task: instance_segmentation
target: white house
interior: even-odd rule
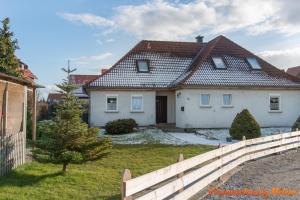
[[[141,41],[114,65],[97,79],[85,85],[85,89],[90,97],[90,126],[103,126],[109,121],[122,118],[134,118],[140,126],[154,125],[160,123],[172,123],[181,128],[214,128],[229,127],[237,113],[246,108],[253,114],[262,127],[277,126],[291,126],[300,114],[300,79],[296,78],[273,66],[247,50],[223,36],[220,36],[204,44],[199,36],[197,42]]]

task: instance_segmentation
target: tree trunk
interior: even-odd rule
[[[62,168],[63,174],[66,174],[67,170],[67,167],[68,163],[63,163],[63,170]]]

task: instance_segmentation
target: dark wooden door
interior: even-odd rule
[[[156,96],[156,123],[167,123],[167,96]]]

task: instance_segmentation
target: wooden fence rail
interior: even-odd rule
[[[5,135],[7,136],[0,136],[0,176],[4,175],[19,165],[23,164],[25,161],[25,145],[26,141],[24,132],[18,132],[20,133]]]
[[[159,200],[164,199],[183,200],[188,199],[193,196],[212,182],[231,170],[247,161],[299,147],[300,145],[300,131],[297,131],[269,136],[246,140],[246,139],[236,143],[225,146],[219,148],[191,158],[184,160],[182,155],[179,156],[178,162],[161,169],[155,171],[132,179],[130,170],[126,169],[122,181],[122,200],[129,200],[133,199],[142,200]]]

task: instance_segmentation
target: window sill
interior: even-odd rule
[[[280,110],[269,110],[269,113],[282,113],[282,111]]]
[[[144,111],[131,111],[131,113],[144,113]]]
[[[233,108],[233,105],[222,105],[222,108]]]
[[[211,108],[213,106],[209,105],[200,105],[200,108]]]
[[[118,113],[120,111],[117,110],[115,111],[105,111],[105,113]]]

